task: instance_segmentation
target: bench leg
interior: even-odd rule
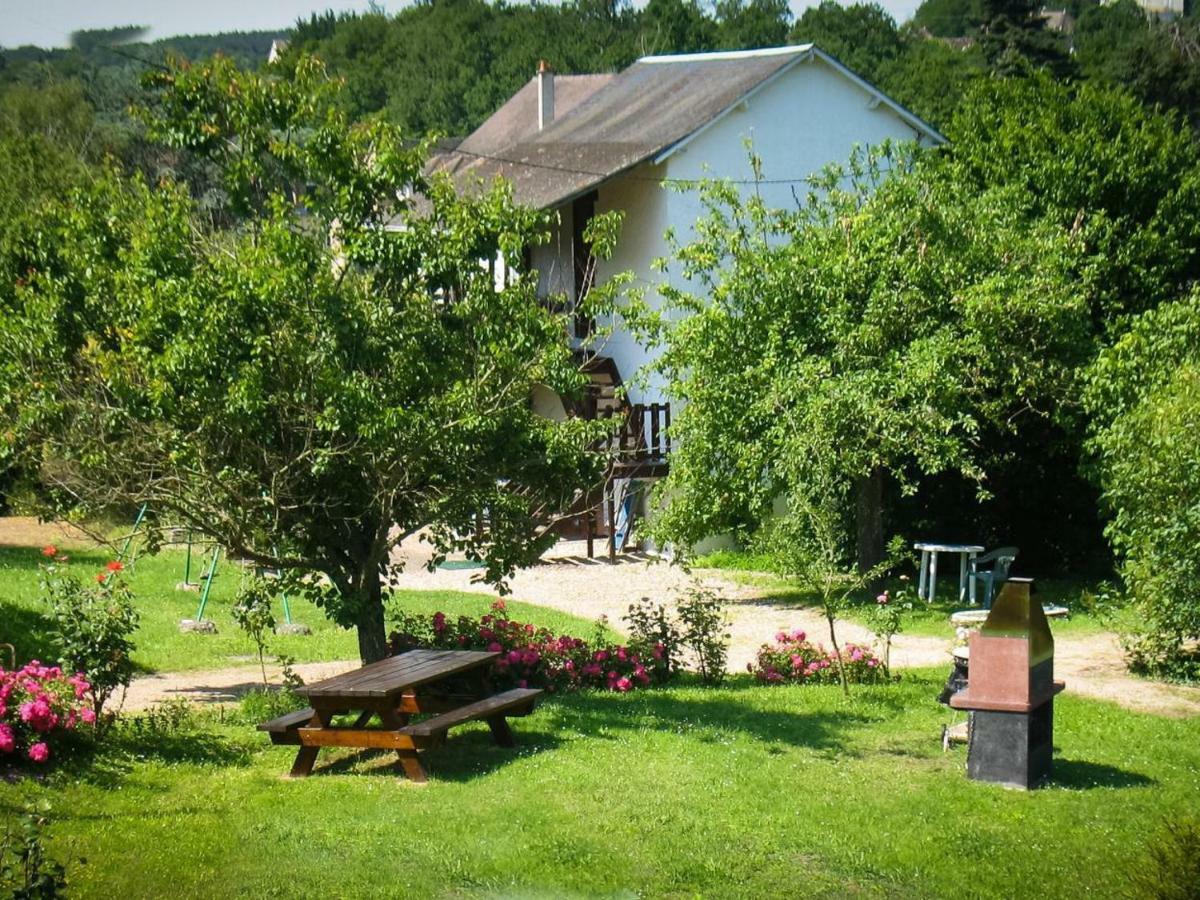
[[[312,771],[319,752],[320,747],[300,747],[288,777],[295,778],[307,777]],[[308,724],[311,727],[319,726],[324,727],[329,725],[332,719],[332,714],[324,712],[315,712]]]
[[[420,784],[426,783],[428,779],[424,768],[419,759],[417,752],[412,750],[401,750],[397,752],[400,765],[409,781]]]
[[[496,716],[486,719],[493,737],[497,745],[504,747],[515,747],[515,742],[514,737],[508,724],[504,716]]]

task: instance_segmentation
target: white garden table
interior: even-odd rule
[[[918,588],[918,596],[930,603],[933,601],[936,593],[937,567],[937,557],[939,553],[956,553],[960,555],[960,569],[959,602],[963,602],[969,592],[970,602],[973,606],[976,602],[976,588],[975,577],[968,578],[970,563],[985,548],[979,545],[924,543],[914,543],[914,548],[921,552]]]

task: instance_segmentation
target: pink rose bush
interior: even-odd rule
[[[763,684],[804,683],[822,683],[833,684],[839,682],[837,654],[809,641],[804,631],[777,632],[774,644],[763,644],[758,651],[755,663],[748,664],[747,669]],[[840,649],[848,681],[854,683],[869,683],[883,680],[883,670],[880,662],[869,647],[848,643]]]
[[[465,615],[452,622],[440,611],[430,617],[402,616],[389,638],[390,651],[395,654],[418,648],[480,650],[502,653],[494,664],[493,679],[498,686],[535,687],[562,692],[593,688],[624,692],[648,685],[658,673],[664,650],[657,646],[641,649],[623,645],[591,647],[581,638],[555,634],[549,630],[508,618],[504,601],[496,601],[489,612],[476,620]]]
[[[46,666],[34,659],[19,670],[9,671],[0,668],[0,759],[7,757],[25,758],[40,764],[48,761],[67,734],[81,724],[92,724],[95,720],[94,712],[85,701],[92,686],[82,674],[68,675],[58,666]]]

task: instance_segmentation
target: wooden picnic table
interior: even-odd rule
[[[464,722],[486,720],[496,742],[502,746],[513,746],[513,737],[505,717],[528,715],[542,691],[520,688],[497,694],[492,691],[489,675],[492,662],[501,655],[497,652],[414,650],[302,687],[296,691],[306,696],[311,706],[257,726],[269,734],[273,743],[301,746],[290,774],[298,778],[310,774],[321,747],[330,746],[392,749],[397,752],[402,769],[411,781],[424,783],[428,778],[417,752],[442,744],[449,729]],[[358,713],[352,725],[333,725],[336,716]],[[413,723],[412,716],[428,713],[434,716]],[[380,720],[376,727],[368,727],[372,719]]]

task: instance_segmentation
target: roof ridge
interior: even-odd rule
[[[727,60],[764,57],[807,52],[815,46],[811,43],[748,50],[703,52],[683,54],[647,56],[639,58],[635,62],[644,63],[698,62],[708,60]]]

